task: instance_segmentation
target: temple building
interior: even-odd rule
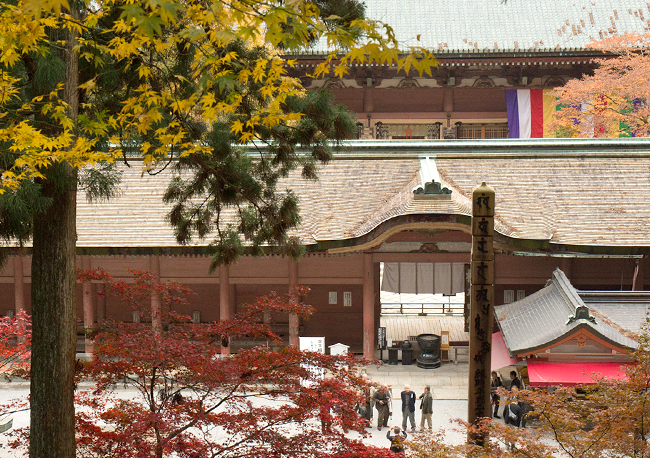
[[[78,267],[102,267],[117,278],[129,278],[127,268],[148,269],[164,280],[176,280],[197,292],[182,312],[200,324],[230,316],[242,304],[270,291],[287,292],[291,285],[302,284],[312,288],[305,301],[317,309],[311,319],[298,323],[288,317],[273,317],[273,327],[295,345],[299,336],[324,336],[328,345],[339,342],[349,346],[352,353],[375,356],[380,315],[380,268],[389,289],[452,294],[467,290],[471,243],[471,189],[485,182],[495,190],[495,293],[497,306],[523,299],[542,289],[558,267],[576,289],[650,291],[650,140],[627,138],[590,139],[518,138],[509,137],[544,137],[543,120],[517,118],[517,136],[508,106],[511,96],[544,102],[544,91],[590,72],[602,52],[584,47],[591,41],[626,32],[644,32],[650,25],[650,6],[644,1],[627,1],[625,8],[613,0],[560,2],[491,0],[477,8],[475,1],[433,2],[367,0],[367,16],[392,24],[403,46],[424,46],[434,51],[440,63],[431,76],[399,73],[396,68],[374,64],[354,67],[344,78],[313,79],[309,74],[323,57],[324,48],[300,55],[294,72],[308,89],[325,88],[358,116],[359,140],[352,140],[326,165],[319,166],[319,180],[310,182],[294,171],[277,188],[291,188],[299,198],[302,222],[296,233],[307,250],[299,261],[274,254],[258,257],[247,256],[210,274],[209,237],[180,247],[166,218],[171,208],[160,199],[172,175],[164,172],[156,176],[143,175],[140,167],[124,168],[121,194],[107,202],[87,202],[82,192],[78,195],[77,239]],[[10,247],[12,255],[0,272],[0,300],[6,315],[30,307],[31,253],[29,245],[21,250]],[[78,284],[78,317],[86,325],[108,318],[129,322],[138,318],[115,298],[95,295],[101,284]]]
[[[379,263],[396,266],[408,276],[423,278],[432,273],[432,282],[420,282],[422,288],[458,288],[458,275],[470,258],[470,200],[472,189],[484,180],[496,191],[495,238],[495,293],[498,305],[528,296],[543,287],[558,266],[576,288],[594,290],[649,290],[650,209],[646,201],[650,191],[650,143],[645,139],[542,140],[426,141],[353,141],[327,165],[321,167],[318,181],[304,180],[297,171],[282,182],[298,195],[303,221],[296,235],[306,245],[306,253],[298,262],[281,256],[245,257],[233,265],[209,274],[208,239],[179,247],[166,218],[170,208],[160,200],[170,176],[143,176],[137,167],[125,168],[121,195],[107,202],[87,202],[80,193],[78,207],[78,267],[103,267],[116,277],[128,277],[127,268],[147,269],[188,286],[197,293],[183,312],[199,322],[209,322],[230,314],[237,306],[269,291],[286,292],[292,284],[304,284],[312,289],[306,300],[317,309],[312,318],[297,325],[293,336],[325,336],[328,343],[344,342],[354,353],[374,354],[379,316]],[[0,295],[7,311],[30,307],[30,248],[21,255],[13,256],[0,275]],[[106,318],[131,322],[133,313],[116,299],[85,294],[83,285],[79,285],[79,317],[94,321]],[[291,335],[287,316],[275,323]]]
[[[335,99],[358,115],[359,138],[390,139],[455,139],[530,138],[554,136],[544,126],[552,116],[548,91],[594,70],[596,60],[609,56],[599,50],[586,47],[591,42],[627,33],[647,33],[650,10],[647,2],[636,0],[619,1],[609,0],[598,1],[580,0],[569,2],[532,0],[524,2],[493,0],[482,2],[479,9],[473,0],[458,0],[453,2],[404,0],[398,4],[390,0],[367,0],[366,16],[389,24],[403,49],[422,47],[432,51],[439,63],[430,76],[411,69],[408,74],[394,66],[375,63],[353,65],[347,75],[340,78],[329,75],[316,79],[310,76],[328,49],[321,43],[309,53],[290,56],[298,62],[291,76],[300,77],[307,89],[326,88],[335,95]]]
[[[650,311],[650,291],[596,291],[578,290],[573,287],[562,270],[556,269],[545,287],[525,298],[495,308],[495,314],[500,334],[493,339],[495,357],[492,362],[492,368],[499,369],[503,366],[518,365],[523,361],[526,368],[524,382],[531,387],[570,386],[595,383],[596,379],[592,374],[611,379],[624,378],[626,365],[633,363],[630,354],[640,346],[636,335],[642,328]]]

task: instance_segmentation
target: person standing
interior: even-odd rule
[[[374,395],[376,391],[375,386],[371,384],[368,388],[368,414],[367,418],[368,424],[370,427],[372,422],[373,416],[373,410],[375,406],[375,402]]]
[[[416,397],[415,393],[411,391],[409,385],[405,385],[404,389],[405,390],[401,392],[402,410],[403,419],[402,424],[402,429],[406,432],[407,424],[407,418],[411,424],[411,431],[414,432],[416,428],[415,425],[415,405]]]
[[[389,408],[388,404],[390,400],[387,393],[387,385],[383,385],[375,392],[374,396],[375,406],[378,412],[377,419],[377,428],[380,432],[383,427],[387,427],[389,412]]]
[[[422,411],[421,422],[420,430],[424,430],[425,426],[425,421],[428,422],[428,430],[432,432],[432,400],[433,400],[429,385],[424,387],[424,392],[419,398],[421,401],[420,407]]]
[[[511,390],[516,387],[517,389],[521,389],[521,382],[519,378],[517,376],[517,372],[513,369],[510,373],[511,382],[511,386],[510,388]]]
[[[496,371],[492,371],[491,376],[492,377],[491,382],[491,401],[494,406],[493,411],[493,418],[502,418],[498,414],[499,409],[500,405],[500,394],[498,393],[498,389],[503,386],[502,382]]]
[[[362,374],[362,379],[365,385],[362,389],[362,393],[364,398],[364,402],[357,405],[357,411],[366,421],[367,428],[372,426],[373,411],[375,404],[374,398],[375,390],[374,386],[366,374]]]
[[[507,399],[503,411],[504,424],[511,425],[515,427],[520,427],[521,416],[522,416],[521,408],[516,401],[516,397],[512,397]],[[506,440],[506,445],[508,450],[514,450],[515,446],[513,442]],[[515,387],[514,392],[518,391]]]

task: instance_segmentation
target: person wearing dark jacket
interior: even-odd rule
[[[389,412],[389,408],[390,398],[387,393],[387,385],[382,385],[379,390],[374,393],[375,406],[378,411],[378,418],[377,429],[381,432],[382,427],[386,427],[388,422]]]
[[[507,401],[504,407],[503,412],[504,423],[507,425],[511,425],[515,427],[520,427],[520,425],[522,414],[522,410],[516,401],[516,399],[511,399]],[[513,442],[506,440],[506,446],[508,450],[514,450],[515,446]]]
[[[513,401],[505,406],[503,414],[504,418],[504,423],[508,425],[508,424],[516,427],[520,427],[521,418],[522,414],[522,408],[515,402]]]
[[[510,388],[511,390],[514,388],[521,389],[521,382],[519,378],[517,376],[517,372],[513,370],[510,372],[511,384]]]
[[[491,383],[491,401],[494,406],[493,411],[493,418],[502,418],[498,414],[499,409],[500,405],[500,394],[498,393],[498,389],[503,386],[502,382],[496,371],[492,371],[491,376],[492,376]]]
[[[430,432],[432,429],[432,400],[433,400],[429,385],[424,387],[424,393],[418,397],[421,401],[420,407],[422,411],[421,422],[420,430],[424,430],[425,426],[425,420],[428,424],[428,428]]]
[[[402,410],[403,417],[402,428],[406,432],[407,424],[407,418],[411,424],[412,431],[415,431],[415,405],[416,397],[415,393],[411,391],[409,385],[405,385],[404,389],[405,390],[401,392]]]
[[[403,442],[406,440],[407,434],[406,432],[401,430],[399,426],[395,426],[393,429],[388,431],[386,436],[391,442],[390,450],[395,453],[404,453]]]

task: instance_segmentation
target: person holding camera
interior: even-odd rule
[[[389,429],[386,436],[391,442],[390,450],[395,453],[403,453],[404,449],[403,444],[407,437],[407,433],[400,428],[399,426],[395,426],[392,430]]]

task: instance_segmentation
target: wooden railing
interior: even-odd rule
[[[463,316],[464,312],[464,305],[457,303],[382,303],[381,308],[381,316],[398,316],[400,315],[409,316]]]

